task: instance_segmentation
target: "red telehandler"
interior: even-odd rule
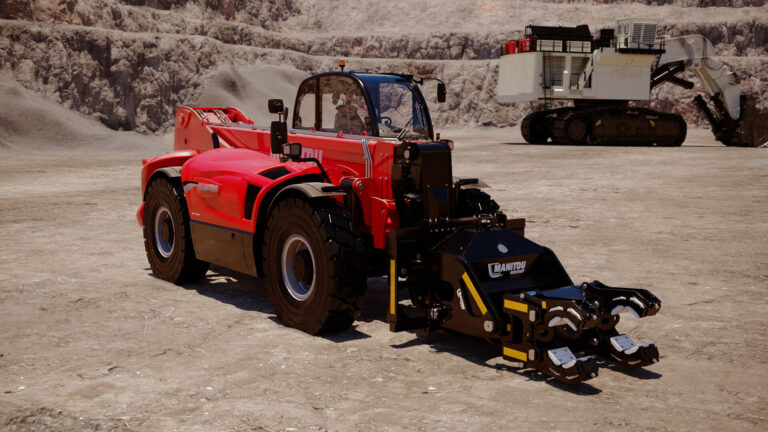
[[[144,233],[146,251],[154,276],[178,284],[202,280],[210,264],[265,278],[269,298],[281,323],[312,334],[345,330],[359,315],[368,276],[387,275],[389,292],[387,321],[392,331],[413,330],[420,334],[443,328],[486,339],[500,347],[504,358],[518,367],[533,368],[568,384],[596,377],[599,368],[595,356],[629,367],[642,367],[659,361],[658,349],[652,344],[640,346],[616,330],[620,312],[642,317],[657,314],[661,302],[647,290],[611,287],[596,281],[574,284],[552,251],[523,237],[524,219],[508,219],[493,199],[478,188],[478,179],[452,177],[452,141],[436,139],[427,106],[418,86],[424,79],[408,75],[347,72],[341,70],[310,76],[298,88],[290,130],[282,100],[269,100],[269,111],[279,116],[269,127],[258,127],[236,108],[179,108],[175,120],[174,151],[144,162],[141,180],[143,200],[137,216]],[[437,100],[445,101],[445,85],[437,79]]]

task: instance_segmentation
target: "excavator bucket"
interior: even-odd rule
[[[728,145],[734,145],[748,147],[764,147],[768,146],[768,111],[761,110],[757,108],[753,100],[749,99],[742,109],[742,117],[737,130],[734,135],[733,144],[725,144]]]
[[[738,120],[730,119],[728,109],[716,98],[712,98],[715,109],[714,114],[700,94],[693,99],[710,122],[715,138],[726,146],[745,147],[763,147],[768,146],[768,112],[758,108],[753,98],[742,94],[741,101],[741,111]]]

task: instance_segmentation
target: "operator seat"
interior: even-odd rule
[[[357,113],[356,107],[350,104],[343,104],[336,107],[337,112],[335,116],[334,129],[346,134],[361,134],[366,129],[363,121]]]

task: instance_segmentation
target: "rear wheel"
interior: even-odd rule
[[[190,232],[190,223],[187,206],[181,188],[163,177],[155,180],[149,185],[145,198],[144,234],[145,248],[150,266],[156,277],[178,284],[200,281],[208,270],[209,264],[196,258]]]
[[[333,200],[310,202],[297,198],[287,198],[277,203],[268,218],[262,255],[265,261],[263,266],[267,279],[267,290],[276,315],[283,324],[311,334],[343,330],[349,327],[359,315],[366,284],[363,241],[355,235],[350,218]]]

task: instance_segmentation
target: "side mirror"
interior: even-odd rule
[[[301,143],[293,142],[295,143],[286,143],[282,145],[282,155],[287,158],[293,160],[300,158],[302,151],[302,147]]]
[[[283,112],[284,108],[284,104],[282,99],[269,99],[268,102],[268,108],[270,113],[275,114],[279,114]]]
[[[443,103],[447,100],[446,99],[447,92],[445,84],[441,82],[438,82],[437,89],[437,99],[439,103]]]

